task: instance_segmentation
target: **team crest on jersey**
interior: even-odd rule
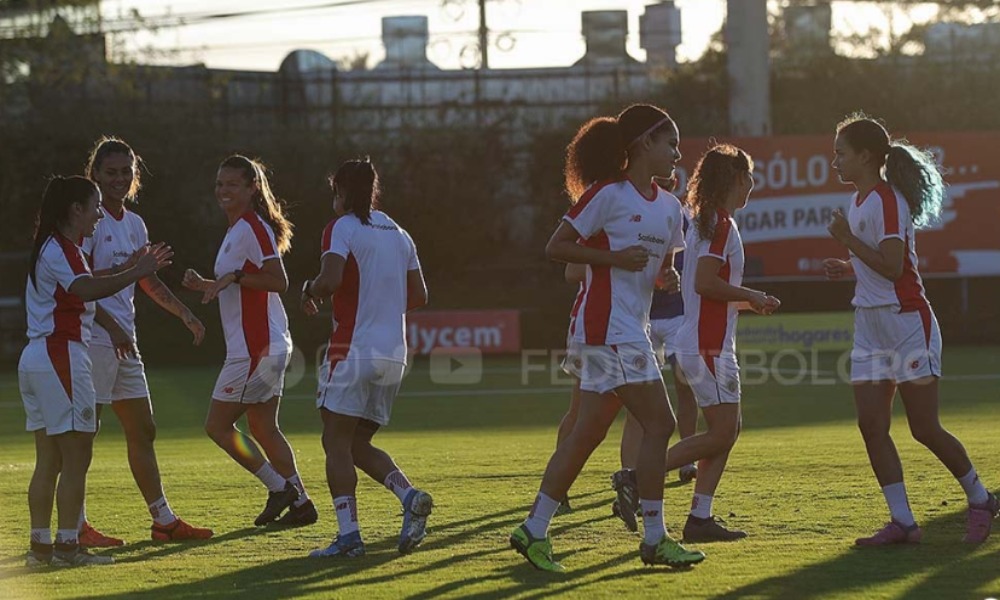
[[[635,367],[640,370],[642,370],[646,368],[648,364],[648,361],[646,357],[642,355],[639,355],[635,357],[633,362]]]

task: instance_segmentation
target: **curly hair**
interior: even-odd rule
[[[691,209],[700,239],[712,239],[714,232],[714,217],[718,209],[723,206],[733,185],[737,183],[739,177],[743,172],[753,173],[753,160],[744,150],[729,144],[717,144],[708,149],[700,159],[688,183],[687,192],[687,202]]]
[[[636,104],[628,107],[615,117],[607,116],[593,118],[581,126],[567,147],[564,171],[564,183],[565,189],[572,202],[576,202],[590,186],[597,182],[621,177],[627,165],[630,147],[645,136],[655,137],[666,131],[671,131],[673,122],[669,115],[660,108],[647,104]]]

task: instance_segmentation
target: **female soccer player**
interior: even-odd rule
[[[279,295],[287,289],[288,283],[281,256],[291,248],[292,227],[271,188],[262,163],[240,155],[232,155],[220,164],[215,189],[216,199],[228,219],[229,227],[216,259],[214,280],[205,279],[192,269],[186,270],[183,283],[186,288],[203,292],[203,304],[218,298],[228,355],[216,384],[205,426],[208,436],[238,463],[258,478],[269,490],[266,506],[255,520],[255,525],[260,526],[273,522],[286,508],[290,510],[277,522],[284,527],[314,524],[318,516],[297,472],[294,454],[278,425],[278,414],[285,373],[292,349],[286,314]],[[235,423],[245,412],[252,438],[235,427]]]
[[[358,524],[356,499],[357,467],[394,494],[402,504],[403,518],[398,544],[399,553],[410,553],[426,536],[426,522],[434,504],[431,495],[414,487],[389,455],[371,443],[379,428],[388,424],[393,403],[403,377],[407,356],[405,333],[405,312],[426,305],[427,291],[414,243],[408,234],[378,207],[379,189],[378,176],[370,160],[350,160],[341,165],[331,179],[335,217],[323,232],[320,274],[315,279],[306,281],[302,289],[302,305],[307,314],[315,314],[322,299],[332,295],[334,323],[327,354],[319,374],[317,403],[323,422],[323,446],[326,452],[326,472],[338,522],[338,534],[327,548],[312,551],[312,557],[357,557],[366,552]]]
[[[700,460],[691,511],[683,531],[685,541],[728,541],[746,537],[745,532],[725,529],[712,514],[712,501],[732,448],[739,434],[741,423],[739,368],[735,350],[735,336],[739,308],[747,307],[761,314],[771,314],[781,303],[766,293],[743,286],[744,250],[733,214],[745,206],[753,186],[753,162],[745,152],[733,146],[724,144],[712,147],[702,156],[689,182],[687,199],[694,219],[688,230],[682,281],[682,291],[685,311],[684,320],[677,334],[677,360],[705,417],[707,431],[682,440],[670,448],[667,459],[668,470]]]
[[[151,536],[154,541],[173,541],[207,539],[213,535],[210,529],[193,527],[175,515],[165,496],[153,444],[156,433],[149,391],[140,354],[136,351],[134,285],[129,285],[116,294],[99,301],[98,305],[116,321],[119,327],[112,328],[115,338],[99,324],[94,329],[89,351],[96,394],[98,424],[103,406],[109,404],[121,423],[126,440],[131,471],[152,517]],[[103,211],[107,217],[99,221],[95,234],[84,239],[83,248],[96,275],[112,275],[126,267],[131,257],[149,242],[143,218],[125,208],[126,201],[134,201],[141,186],[139,166],[140,159],[128,144],[118,138],[104,137],[98,141],[90,155],[86,169],[87,177],[98,184],[101,191]],[[139,281],[139,286],[161,307],[180,319],[193,334],[195,344],[201,344],[205,327],[154,273]],[[80,545],[92,547],[118,546],[124,542],[100,533],[87,522],[84,506],[80,516]]]
[[[892,520],[872,536],[858,539],[855,543],[865,546],[920,542],[922,534],[908,503],[901,462],[890,434],[891,407],[898,386],[913,437],[932,451],[958,480],[968,498],[966,543],[980,543],[990,535],[992,520],[1000,511],[997,497],[986,490],[960,441],[942,427],[939,418],[938,379],[941,373],[941,336],[937,321],[923,289],[915,247],[914,230],[932,223],[938,217],[945,193],[943,178],[930,155],[904,142],[892,141],[883,125],[860,113],[847,118],[837,126],[833,167],[843,182],[852,184],[857,190],[846,217],[837,210],[829,227],[830,234],[850,252],[848,260],[831,258],[823,262],[829,279],[839,279],[853,272],[856,278],[854,342],[851,357],[851,377],[859,425],[873,470],[888,504]]]
[[[163,245],[145,246],[137,253],[134,265],[114,275],[93,277],[77,241],[92,236],[102,215],[99,187],[84,177],[54,178],[47,187],[38,216],[25,295],[29,342],[21,356],[18,369],[20,391],[26,412],[26,430],[35,433],[36,463],[28,492],[32,539],[26,563],[30,567],[45,565],[66,566],[112,563],[112,558],[91,555],[80,548],[77,519],[82,507],[96,424],[95,394],[91,376],[91,363],[87,350],[95,313],[94,300],[112,295],[170,263],[171,250]],[[58,505],[58,530],[54,546],[50,530],[54,494]]]
[[[580,306],[574,340],[582,342],[580,407],[575,426],[550,459],[541,487],[527,520],[511,534],[510,544],[536,568],[557,572],[563,568],[553,560],[548,528],[550,520],[593,450],[603,439],[620,406],[601,397],[613,390],[644,427],[637,476],[645,530],[640,549],[641,560],[648,564],[692,565],[705,559],[703,553],[687,551],[666,533],[662,514],[665,455],[668,441],[675,423],[646,330],[653,287],[664,262],[682,245],[680,203],[653,183],[653,176],[670,176],[679,157],[679,133],[672,119],[661,109],[648,105],[633,105],[615,117],[594,118],[582,126],[567,150],[566,181],[570,196],[578,199],[546,246],[546,255],[553,260],[589,265],[586,293]],[[579,239],[595,238],[595,247],[578,244]]]

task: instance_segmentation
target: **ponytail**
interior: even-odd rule
[[[564,171],[564,187],[573,204],[592,185],[597,182],[621,177],[627,166],[630,147],[646,137],[658,135],[665,125],[674,123],[666,112],[654,106],[646,104],[637,104],[628,107],[616,117],[597,117],[583,124],[567,147]]]
[[[332,182],[343,196],[345,210],[353,214],[365,225],[370,225],[371,221],[370,217],[372,209],[378,209],[381,192],[380,180],[369,156],[363,160],[353,160],[347,161],[340,165],[332,178]]]
[[[293,224],[288,220],[284,201],[276,197],[269,183],[265,167],[258,159],[251,159],[242,155],[232,155],[222,162],[219,168],[233,168],[242,170],[247,181],[251,183],[256,182],[259,188],[253,199],[253,208],[256,214],[271,226],[276,238],[278,252],[283,255],[290,250],[293,233]]]
[[[855,151],[869,150],[879,169],[885,167],[885,179],[902,193],[910,209],[912,222],[916,228],[927,227],[939,218],[945,195],[945,184],[934,157],[928,152],[918,149],[904,140],[891,141],[888,131],[883,124],[860,111],[849,116],[837,126],[837,134],[842,135]]]
[[[887,181],[901,192],[909,206],[913,224],[917,229],[929,226],[938,220],[945,197],[945,184],[940,171],[932,154],[917,148],[904,141],[894,141],[890,146],[887,156],[885,171]]]
[[[57,233],[59,225],[64,223],[68,217],[69,210],[72,204],[86,205],[88,201],[98,190],[96,184],[86,178],[79,176],[66,177],[54,176],[46,187],[37,217],[32,250],[29,261],[29,273],[33,285],[37,286],[36,265],[43,246],[49,237]]]

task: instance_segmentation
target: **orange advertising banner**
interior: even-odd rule
[[[814,279],[823,275],[821,261],[828,257],[847,258],[847,251],[832,239],[826,229],[833,209],[842,208],[846,213],[854,192],[850,185],[841,183],[832,166],[834,135],[822,136],[778,136],[759,138],[716,138],[720,142],[733,143],[750,153],[755,163],[755,187],[746,208],[737,213],[736,218],[746,250],[745,276],[749,278],[789,279]],[[910,142],[933,153],[942,167],[948,190],[940,221],[932,227],[917,231],[916,244],[920,272],[927,277],[1000,275],[1000,146],[1000,132],[983,133],[914,133],[906,136]],[[685,189],[688,177],[701,154],[711,145],[707,138],[682,138],[681,147],[683,158],[678,172],[678,194]]]

